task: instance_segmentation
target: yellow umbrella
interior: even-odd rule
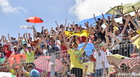
[[[118,64],[122,59],[122,58],[126,58],[127,57],[117,54],[113,54],[115,55],[107,55],[107,58],[110,63],[114,62],[114,63]]]
[[[138,1],[134,3],[130,3],[116,6],[112,8],[108,11],[107,10],[106,14],[113,14],[113,12],[116,16],[116,11],[115,10],[119,9],[117,8],[123,9],[123,14],[126,14],[134,11],[132,7],[133,6],[134,6],[136,10],[140,8],[140,1]]]
[[[132,43],[135,44],[138,49],[140,49],[140,38],[139,38]],[[135,36],[133,37],[131,38],[134,39],[137,37]]]

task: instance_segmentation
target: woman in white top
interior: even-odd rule
[[[95,77],[102,77],[104,74],[104,76],[107,75],[109,66],[109,64],[106,56],[107,54],[105,51],[101,50],[101,46],[97,45],[95,46],[96,52],[94,54],[94,58],[96,59],[95,66]]]

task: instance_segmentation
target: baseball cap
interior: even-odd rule
[[[24,41],[22,41],[22,44],[26,44],[26,42]]]

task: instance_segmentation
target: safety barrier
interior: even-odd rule
[[[135,66],[139,67],[140,61],[138,50],[135,45],[134,45],[130,43],[122,43],[118,44],[115,44],[117,45],[109,49],[109,50],[113,55],[115,54],[119,54],[119,56],[120,57],[120,55],[124,57],[122,58],[119,58],[120,59],[116,65],[119,67],[114,67],[124,72],[125,73],[119,72],[117,71],[119,70],[114,70],[112,66],[114,64],[110,63],[114,61],[108,60],[108,55],[107,57],[106,55],[106,51],[105,53],[100,51],[100,53],[96,53],[92,55],[95,59],[96,57],[96,61],[91,61],[91,56],[87,56],[85,55],[81,58],[83,63],[82,66],[84,70],[83,69],[84,76],[92,76],[96,77],[105,76],[112,77],[116,76],[117,77],[122,76],[126,77],[132,75],[132,72],[127,73],[126,69],[129,70],[131,69]],[[67,53],[63,53],[64,51],[57,51],[53,54],[55,54],[55,59],[57,59],[62,63],[62,68],[59,69],[52,72],[58,72],[57,73],[57,77],[68,77],[73,76],[72,71],[68,70],[70,69],[70,55]],[[52,66],[52,65],[56,66],[60,66],[58,62],[55,60],[55,64],[52,63],[51,58],[47,57],[43,57],[37,62],[41,64],[40,65],[44,66],[44,69],[41,69],[41,75],[43,75],[45,77],[49,77],[49,75],[52,71],[51,72],[51,68],[47,66]],[[20,70],[24,71],[27,70],[26,65],[28,62],[26,60],[22,59],[24,60],[19,59],[19,61],[15,60],[20,63],[13,63],[12,66],[9,62],[1,63],[0,66],[0,72],[10,72],[11,69],[15,69],[17,65],[18,66],[22,66],[22,69]],[[140,76],[138,71],[136,69],[136,73],[133,72],[133,76]],[[79,73],[80,70],[75,68],[73,72]],[[50,62],[49,64],[43,65],[43,62],[41,61]],[[39,58],[44,55],[40,55],[42,56],[35,56],[35,60]],[[47,54],[48,57],[51,54]],[[106,72],[104,75],[104,71],[106,70]],[[117,61],[118,58],[116,58],[115,60]],[[104,65],[101,64],[103,64],[102,60],[103,62],[104,60]],[[109,58],[109,59],[113,59],[114,58]],[[136,55],[133,53],[137,53]],[[28,61],[30,61],[30,57],[29,59]],[[135,68],[133,69],[134,71],[135,69]],[[75,76],[78,77],[78,76],[79,75]],[[68,50],[64,50],[66,51]],[[23,67],[24,65],[24,69]],[[133,67],[131,67],[132,65]],[[36,68],[38,68],[37,66]],[[40,70],[39,68],[38,70]]]

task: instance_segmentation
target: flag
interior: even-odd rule
[[[83,31],[76,32],[68,31],[64,31],[64,32],[67,37],[76,36],[82,37],[83,36],[88,37],[89,36],[89,32],[88,34],[87,30],[83,30]]]
[[[68,31],[64,31],[65,35],[68,37],[69,37],[73,36],[74,32]]]
[[[82,30],[84,31],[81,31],[73,34],[81,37],[83,36],[88,37],[89,36],[89,32],[88,34],[87,30]]]

